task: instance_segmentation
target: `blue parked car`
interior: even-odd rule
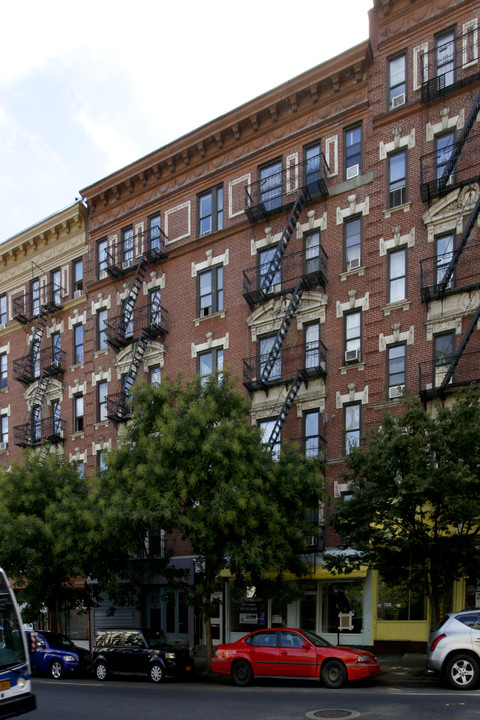
[[[52,678],[59,679],[68,675],[90,673],[92,668],[92,656],[89,651],[74,644],[72,640],[65,635],[50,631],[26,631],[30,655],[30,660],[32,672],[49,674]]]

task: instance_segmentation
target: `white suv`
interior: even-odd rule
[[[449,613],[442,621],[438,628],[430,634],[428,642],[426,662],[428,669],[440,673],[445,676],[450,686],[456,689],[469,690],[477,686],[480,678],[480,608]]]

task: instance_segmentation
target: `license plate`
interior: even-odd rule
[[[6,690],[10,688],[10,681],[6,680],[7,681],[1,681],[0,684],[0,690]]]

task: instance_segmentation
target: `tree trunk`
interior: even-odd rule
[[[206,671],[210,673],[211,667],[211,661],[213,653],[213,647],[212,630],[211,617],[208,611],[205,616],[205,628],[206,650]]]

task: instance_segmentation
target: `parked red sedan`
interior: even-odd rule
[[[313,632],[295,629],[277,628],[255,631],[233,643],[217,645],[211,666],[213,672],[232,677],[235,684],[239,686],[246,686],[256,677],[272,677],[314,679],[320,679],[327,688],[341,688],[349,681],[374,677],[379,673],[380,667],[376,657],[371,653],[341,646],[334,646]]]

